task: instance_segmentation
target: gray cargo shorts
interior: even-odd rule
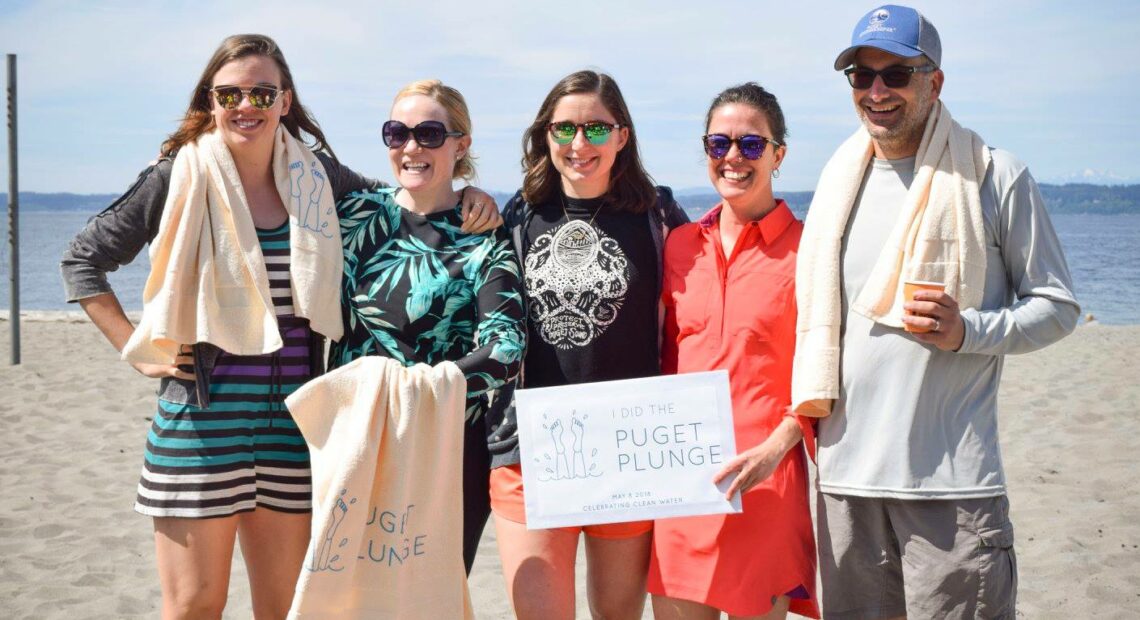
[[[1008,501],[1005,496],[951,500],[905,500],[838,495],[818,493],[818,534],[823,616],[828,619],[875,619],[906,615],[913,620],[928,618],[1014,618],[1017,578],[1013,528],[1008,517]]]

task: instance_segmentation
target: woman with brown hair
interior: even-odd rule
[[[709,105],[702,137],[708,177],[722,200],[699,220],[677,229],[666,244],[663,301],[665,308],[662,369],[667,375],[721,369],[729,373],[737,454],[715,475],[714,482],[727,483],[726,498],[739,493],[743,512],[662,519],[656,522],[648,582],[655,618],[663,620],[715,620],[723,613],[734,619],[781,620],[790,612],[813,618],[819,616],[815,595],[816,557],[808,498],[808,473],[802,442],[815,445],[810,423],[791,412],[791,375],[796,333],[795,266],[803,226],[784,201],[775,197],[772,185],[787,152],[785,119],[776,96],[754,82],[722,90]]]
[[[523,139],[524,186],[507,205],[503,216],[523,268],[528,314],[527,348],[518,385],[532,388],[659,375],[658,312],[664,240],[670,229],[688,220],[665,187],[655,188],[641,164],[633,122],[618,86],[610,76],[592,71],[580,71],[564,77],[548,94]],[[639,618],[643,610],[652,522],[640,522],[529,531],[525,524],[521,468],[517,442],[517,427],[510,386],[499,394],[488,418],[492,458],[491,499],[504,575],[517,617],[559,619],[574,617],[574,566],[579,534],[586,533],[589,608],[596,618]]]
[[[288,65],[273,39],[260,35],[237,35],[227,38],[214,53],[191,94],[190,105],[179,128],[162,144],[162,159],[144,171],[130,190],[87,225],[70,244],[61,265],[69,301],[78,301],[106,337],[141,374],[160,379],[158,408],[148,438],[135,509],[153,518],[164,618],[220,617],[226,601],[235,538],[240,541],[249,576],[255,618],[285,617],[309,538],[310,514],[309,456],[303,439],[283,405],[284,397],[323,369],[323,341],[343,335],[337,291],[343,264],[334,198],[377,184],[338,164],[322,131],[299,100]],[[129,322],[105,275],[132,260],[149,242],[151,270],[144,293],[144,315],[137,328]]]

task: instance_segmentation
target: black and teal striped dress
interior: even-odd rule
[[[289,271],[289,224],[270,230],[257,230],[270,281],[270,290],[284,344],[283,348],[269,355],[241,356],[222,353],[210,378],[210,405],[207,409],[160,400],[149,434],[135,508],[137,512],[155,517],[220,517],[261,508],[303,514],[311,510],[311,484],[309,454],[303,438],[282,401],[311,377],[311,333],[307,320],[294,316]]]

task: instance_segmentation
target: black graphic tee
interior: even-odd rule
[[[602,205],[602,199],[579,200],[565,197],[565,215],[561,201],[537,206],[526,232],[524,276],[528,311],[528,337],[523,377],[528,388],[659,375],[657,348],[657,260],[647,214],[624,213]]]

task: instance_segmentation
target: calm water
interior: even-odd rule
[[[1112,324],[1140,324],[1140,215],[1093,216],[1057,215],[1052,218],[1064,246],[1083,313],[1092,313],[1100,322]],[[79,309],[65,303],[58,265],[60,257],[71,237],[84,226],[91,214],[72,212],[29,212],[21,213],[21,308],[27,310],[50,310]],[[126,309],[141,309],[141,296],[148,270],[145,250],[133,263],[110,275],[110,280]],[[3,246],[0,250],[0,309],[8,309],[10,261],[8,251],[7,216],[4,212],[0,222]]]

